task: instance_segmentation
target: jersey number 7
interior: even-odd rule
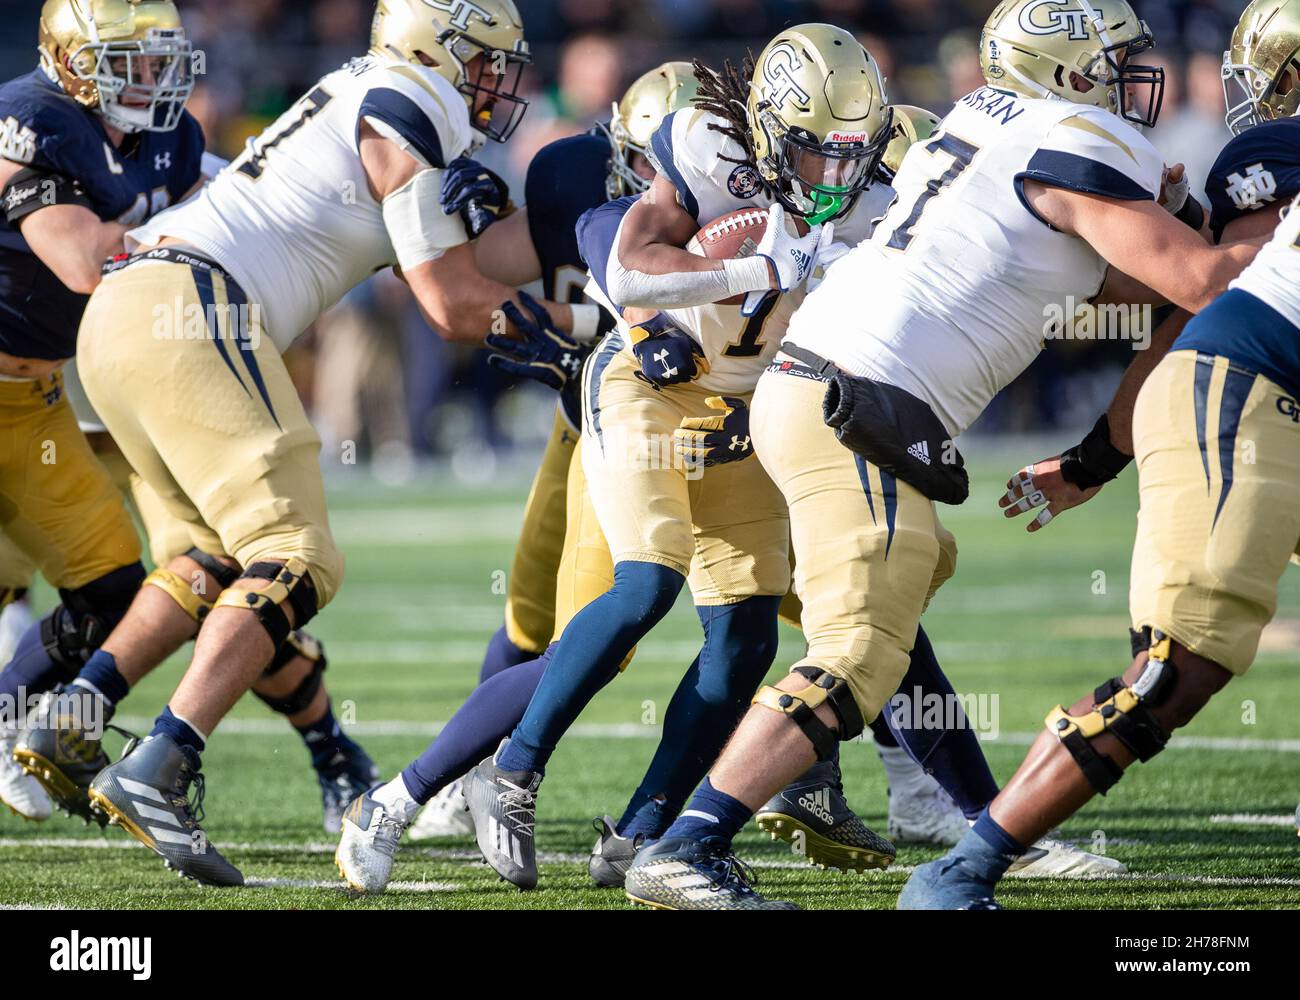
[[[939,152],[946,153],[952,158],[952,162],[946,170],[936,178],[932,178],[921,192],[906,219],[894,231],[885,245],[890,248],[905,251],[915,236],[913,230],[930,200],[944,188],[953,182],[969,165],[979,148],[963,139],[947,133],[942,133],[925,144],[924,149],[932,156]]]
[[[331,101],[333,97],[320,87],[316,87],[283,116],[281,120],[266,133],[254,140],[250,140],[244,153],[239,157],[234,166],[237,171],[255,180],[259,178],[265,166],[266,157],[269,151],[295,133]]]

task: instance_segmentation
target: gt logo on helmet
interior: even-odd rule
[[[778,108],[784,108],[788,99],[793,98],[796,104],[807,105],[811,97],[794,79],[793,73],[803,67],[792,44],[783,42],[773,47],[763,67],[764,80],[773,88],[771,92],[771,102]]]
[[[1030,34],[1041,35],[1051,35],[1065,30],[1070,40],[1083,40],[1088,37],[1086,28],[1087,16],[1083,9],[1067,9],[1061,0],[1038,0],[1022,8],[1019,19],[1021,29]],[[1045,7],[1049,8],[1044,15],[1036,17],[1036,12]],[[1100,18],[1101,14],[1100,8],[1093,8]]]
[[[494,23],[491,12],[470,0],[422,0],[426,5],[447,12],[450,17],[450,24],[457,29],[468,30],[471,16],[476,16],[485,23],[490,24]]]

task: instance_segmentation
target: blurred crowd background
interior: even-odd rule
[[[853,29],[882,65],[891,99],[945,113],[957,98],[982,84],[975,43],[993,0],[517,0],[536,61],[525,82],[531,104],[523,125],[506,147],[492,144],[480,156],[520,190],[529,159],[545,144],[608,119],[611,104],[636,76],[664,60],[699,58],[712,65],[758,50],[785,25],[818,19]],[[535,445],[549,429],[551,400],[542,389],[510,384],[485,364],[481,352],[444,345],[427,329],[401,283],[382,275],[365,284],[301,338],[289,358],[328,448],[351,441],[382,475],[400,479],[427,460],[450,457],[454,471],[469,478],[494,476],[501,462],[533,462]],[[228,157],[308,89],[317,78],[366,48],[373,0],[178,0],[192,40],[206,55],[206,71],[190,104],[215,152]],[[1219,73],[1222,53],[1245,0],[1135,0],[1157,41],[1157,51],[1141,61],[1163,63],[1168,79],[1162,116],[1151,136],[1168,163],[1185,162],[1198,192],[1215,156],[1227,138]],[[1108,397],[1118,371],[1132,356],[1129,345],[1053,341],[1028,374],[1008,390],[975,429],[983,432],[1030,431],[1089,425]],[[4,0],[6,30],[0,40],[0,71],[4,80],[33,68],[39,0]]]

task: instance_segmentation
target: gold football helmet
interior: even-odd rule
[[[610,200],[629,194],[644,192],[651,183],[633,170],[631,159],[634,154],[645,156],[652,136],[669,114],[687,106],[698,92],[699,86],[690,63],[677,61],[665,63],[639,77],[629,88],[620,101],[613,105],[612,116],[608,127],[602,126],[611,144],[611,168],[607,181],[607,195]]]
[[[879,174],[890,183],[896,175],[903,159],[912,144],[927,140],[939,127],[940,118],[928,110],[916,106],[897,104],[892,106],[893,121],[890,139],[881,159]]]
[[[186,38],[173,0],[45,0],[39,23],[39,52],[43,71],[79,104],[99,114],[110,125],[124,132],[154,131],[163,132],[175,130],[194,85],[191,44]]]
[[[813,225],[846,215],[860,193],[870,184],[891,134],[892,117],[878,65],[868,51],[848,32],[826,24],[803,24],[777,34],[755,61],[747,108],[747,119],[758,171],[782,206]]]
[[[1254,0],[1244,10],[1232,35],[1229,49],[1225,51],[1222,72],[1227,126],[1235,134],[1261,122],[1295,115],[1300,108],[1300,4],[1291,0]],[[1229,82],[1235,82],[1241,100],[1234,104]]]
[[[524,67],[531,63],[530,47],[524,36],[523,22],[513,0],[378,0],[371,33],[371,53],[430,67],[454,85],[465,96],[473,127],[495,141],[505,142],[520,124],[529,102],[517,95]],[[480,56],[476,68],[469,65]]]
[[[1101,0],[1097,7],[1088,0],[1002,0],[985,24],[980,41],[981,66],[988,86],[1033,98],[1059,97],[1071,102],[1101,107],[1139,126],[1152,126],[1157,119],[1163,96],[1164,68],[1132,64],[1132,57],[1154,45],[1148,26],[1140,20],[1126,0]],[[1142,110],[1140,96],[1145,91],[1147,100]]]

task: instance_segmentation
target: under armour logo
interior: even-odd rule
[[[1277,188],[1277,183],[1271,171],[1264,168],[1262,163],[1257,163],[1246,168],[1245,175],[1235,172],[1228,175],[1228,184],[1225,190],[1238,209],[1255,209],[1266,203],[1274,201]]]
[[[560,362],[560,366],[571,374],[576,374],[580,366],[579,356],[571,352],[565,352],[562,356]]]
[[[661,374],[666,378],[672,377],[678,375],[678,369],[667,364],[669,353],[667,349],[663,349],[653,355],[653,360],[662,365],[663,370]]]
[[[728,448],[733,451],[747,451],[750,446],[750,437],[746,435],[743,439],[738,435],[732,435],[731,442]]]
[[[165,152],[155,155],[154,162],[156,171],[160,171],[170,169],[172,165],[172,161],[170,152]]]

